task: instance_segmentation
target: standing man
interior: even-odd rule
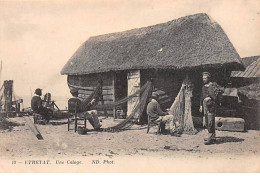
[[[167,112],[162,111],[160,107],[159,100],[159,94],[157,92],[153,92],[152,95],[152,99],[147,106],[147,115],[150,117],[151,121],[161,121],[160,126],[161,124],[161,131],[164,135],[166,133],[165,126],[166,122],[169,121],[170,121],[170,125],[171,135],[173,136],[180,137],[180,135],[177,131],[173,130],[176,125],[174,121],[174,117],[173,115],[169,115],[169,113]]]
[[[215,119],[216,111],[217,99],[220,94],[224,92],[223,91],[217,83],[211,81],[211,76],[209,72],[203,72],[202,76],[204,85],[203,85],[201,94],[200,105],[200,112],[204,111],[203,122],[203,126],[208,128],[208,137],[204,139],[204,144],[207,145],[214,143],[216,141],[215,128]]]
[[[45,123],[49,123],[49,112],[47,108],[43,107],[42,102],[41,96],[42,94],[42,89],[38,88],[35,91],[35,93],[36,95],[32,97],[31,102],[31,107],[34,113],[36,113],[42,115],[45,120]]]

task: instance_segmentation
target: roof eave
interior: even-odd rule
[[[84,75],[96,73],[102,73],[114,71],[131,70],[135,70],[140,69],[138,70],[147,69],[163,69],[182,70],[197,69],[204,68],[202,69],[213,68],[219,68],[224,67],[232,70],[233,71],[244,71],[245,69],[245,68],[242,64],[235,62],[230,62],[232,63],[228,63],[220,64],[222,63],[216,64],[209,64],[193,66],[189,66],[179,67],[180,68],[173,66],[165,66],[147,67],[143,66],[128,68],[127,69],[123,68],[117,68],[103,69],[88,71],[83,72],[79,73],[73,72],[67,72],[63,70],[61,71],[61,75]]]

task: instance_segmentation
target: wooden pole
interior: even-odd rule
[[[43,140],[43,138],[41,134],[37,128],[29,118],[30,117],[25,117],[24,116],[25,120],[33,133],[34,133],[38,140]]]
[[[56,103],[54,102],[53,102],[55,107],[60,111],[60,110]]]

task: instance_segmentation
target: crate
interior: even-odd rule
[[[231,131],[244,132],[245,128],[244,129],[245,125],[245,120],[241,118],[225,117],[215,117],[215,126],[216,130],[223,131]]]

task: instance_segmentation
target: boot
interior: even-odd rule
[[[210,139],[213,143],[216,142],[216,134],[214,133],[210,133]]]
[[[165,124],[166,123],[162,122],[160,124],[160,130],[161,134],[166,135],[167,133],[166,129],[165,128]]]
[[[208,138],[204,138],[204,144],[207,145],[214,144],[212,143],[216,142],[215,133],[209,133],[208,136]]]

